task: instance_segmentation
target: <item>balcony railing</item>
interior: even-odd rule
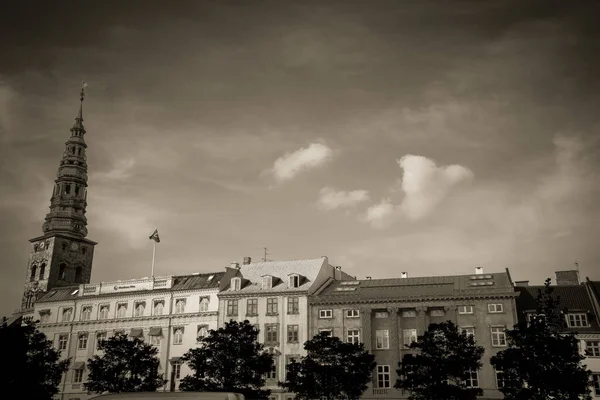
[[[389,394],[390,389],[388,388],[373,388],[373,395],[385,395]]]

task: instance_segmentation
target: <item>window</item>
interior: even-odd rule
[[[209,332],[208,325],[199,325],[197,329],[197,341],[201,341],[199,340],[205,337],[208,336]]]
[[[61,263],[59,266],[59,279],[61,280],[65,280],[66,276],[66,265],[65,263]],[[66,244],[62,244],[65,246],[66,248]]]
[[[107,305],[102,305],[101,307],[100,305],[99,319],[108,319],[109,317],[109,306]]]
[[[278,313],[278,303],[277,298],[267,298],[267,315],[277,315]]]
[[[86,333],[84,334],[80,334],[78,337],[78,345],[77,349],[79,350],[83,350],[87,349],[88,338],[88,334]]]
[[[389,349],[389,331],[387,330],[376,330],[376,344],[375,348],[378,349]]]
[[[80,369],[75,369],[73,373],[73,383],[81,383],[83,380],[83,368],[78,368]]]
[[[265,342],[268,343],[274,344],[279,342],[278,331],[278,325],[276,324],[265,324]]]
[[[174,328],[173,343],[174,345],[178,345],[183,343],[183,327],[177,327],[179,328]]]
[[[71,185],[70,184],[66,184],[65,187],[65,194],[70,194],[71,189]]]
[[[135,317],[142,317],[144,314],[145,307],[145,303],[141,302],[140,302],[136,304],[135,309]]]
[[[50,316],[49,312],[43,312],[45,313],[40,313],[40,322],[43,323],[48,323],[49,321],[49,316]]]
[[[81,316],[82,320],[89,320],[91,319],[92,307],[90,306],[85,306],[83,307],[82,308],[82,312]]]
[[[63,335],[59,335],[58,344],[58,350],[66,350],[67,348],[68,339],[68,335],[64,334]]]
[[[227,316],[237,316],[238,314],[238,300],[227,300]]]
[[[203,297],[200,299],[199,310],[201,312],[205,312],[209,311],[209,304],[210,300],[209,297]]]
[[[327,336],[332,336],[333,332],[334,331],[330,328],[319,328],[318,331],[320,333],[327,333]]]
[[[40,267],[39,276],[39,278],[37,279],[41,280],[45,279],[45,270],[46,264],[44,263],[42,263]]]
[[[163,300],[159,300],[154,302],[154,315],[162,315],[163,313],[164,306],[164,302]]]
[[[248,299],[247,302],[247,310],[246,314],[252,316],[258,315],[258,299],[254,299],[256,298],[252,299]]]
[[[181,376],[181,363],[179,362],[174,362],[172,363],[173,369],[173,374],[175,379],[179,380]]]
[[[476,371],[469,371],[467,376],[466,383],[467,387],[470,387],[475,388],[479,387],[478,372]]]
[[[346,317],[349,318],[358,318],[359,316],[359,310],[357,309],[348,309],[350,310],[346,310]]]
[[[72,314],[72,308],[64,308],[62,312],[62,322],[67,322],[71,320]]]
[[[496,378],[496,387],[499,389],[503,387],[504,387],[504,376],[503,371],[496,370],[495,372]]]
[[[107,336],[106,332],[98,332],[96,336],[96,347],[99,347],[100,343],[104,340],[106,340]]]
[[[151,327],[148,333],[148,335],[150,338],[150,343],[155,346],[160,346],[162,337],[162,328],[160,327]]]
[[[377,387],[380,388],[390,388],[390,366],[388,365],[377,365]]]
[[[119,304],[117,307],[117,318],[125,318],[126,316],[127,308],[127,304],[123,303],[124,304]]]
[[[263,276],[262,279],[262,288],[264,289],[268,289],[272,288],[272,277],[270,276]]]
[[[301,285],[299,285],[300,280],[298,275],[293,275],[289,276],[289,288],[297,288]]]
[[[329,309],[327,310],[319,310],[319,318],[321,319],[325,319],[332,318],[333,316],[333,310]]]
[[[592,381],[594,389],[594,392],[596,396],[600,396],[600,374],[592,374]]]
[[[432,309],[430,312],[430,316],[435,317],[443,317],[444,315],[444,310],[442,309]]]
[[[417,330],[415,329],[404,329],[403,332],[403,342],[404,346],[408,347],[412,343],[417,341]]]
[[[460,331],[463,332],[465,332],[467,336],[471,336],[474,337],[475,329],[474,327],[460,327]]]
[[[240,290],[241,286],[241,280],[239,277],[235,277],[231,279],[231,285],[230,283],[231,290],[237,291]]]
[[[381,319],[390,317],[387,311],[377,311],[379,312],[375,312],[375,318],[379,318]]]
[[[503,304],[488,304],[488,312],[491,313],[502,313],[503,311]]]
[[[297,297],[288,297],[287,302],[287,313],[290,314],[298,314],[299,312],[299,298]]]
[[[506,329],[503,327],[492,327],[491,330],[492,342],[492,346],[496,347],[505,346],[506,346],[506,335],[504,331]]]
[[[30,281],[34,281],[36,278],[36,272],[37,268],[36,266],[32,266],[31,270]]]
[[[348,329],[346,339],[347,343],[358,344],[360,343],[360,331],[357,329]]]
[[[290,343],[298,343],[299,341],[299,325],[288,325],[287,328],[287,342]]]
[[[277,375],[277,368],[278,362],[277,358],[274,358],[273,363],[271,367],[271,370],[266,374],[266,378],[269,379],[274,379],[274,380],[278,378]]]
[[[82,268],[83,267],[79,266],[75,269],[75,282],[77,283],[81,283],[82,277]]]
[[[600,341],[586,341],[586,355],[589,357],[600,357]]]
[[[412,318],[416,317],[416,310],[403,310],[402,313],[402,317],[407,318]]]
[[[462,305],[458,306],[458,314],[473,314],[473,306],[471,305]]]
[[[185,312],[185,306],[186,302],[185,299],[176,299],[175,306],[175,312],[176,314],[180,314]]]
[[[570,313],[566,315],[567,321],[567,323],[569,328],[578,327],[588,327],[587,314],[583,313]]]

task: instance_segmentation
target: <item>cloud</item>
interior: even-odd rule
[[[287,153],[283,156],[277,159],[270,171],[278,182],[281,183],[292,179],[301,173],[321,166],[331,160],[333,156],[333,151],[326,145],[319,143],[313,143],[308,146],[291,153]]]
[[[368,191],[364,190],[344,191],[337,191],[330,187],[324,187],[320,192],[317,204],[322,210],[327,211],[342,208],[348,208],[353,207],[361,203],[369,200],[369,196]]]
[[[10,112],[9,107],[10,101],[14,98],[15,94],[13,90],[5,83],[0,79],[0,141],[6,135],[8,135],[9,126],[10,122]]]
[[[135,160],[132,158],[117,161],[111,170],[104,172],[100,172],[91,174],[91,178],[95,179],[113,181],[120,181],[128,179],[131,175],[131,171],[135,164]]]
[[[454,187],[463,182],[470,181],[474,176],[473,172],[469,169],[460,165],[437,166],[435,162],[427,157],[408,154],[397,160],[398,165],[403,169],[403,175],[399,184],[399,190],[397,184],[391,186],[390,191],[394,192],[398,191],[403,193],[402,201],[398,204],[393,204],[390,198],[385,199],[380,203],[370,207],[361,219],[369,223],[376,228],[383,228],[391,225],[395,218],[402,217],[412,221],[421,220],[427,216],[447,197]]]
[[[397,161],[399,165],[404,171],[401,186],[405,196],[400,206],[401,213],[409,219],[415,221],[423,218],[429,214],[449,193],[455,186],[464,181],[471,180],[474,175],[472,171],[460,165],[454,165],[437,167],[434,161],[423,156],[405,155]]]

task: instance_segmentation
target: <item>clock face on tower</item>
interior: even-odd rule
[[[79,247],[77,243],[73,242],[71,245],[71,250],[76,251],[77,251]]]
[[[45,244],[46,243],[42,242],[39,244],[39,248],[43,250],[45,248]]]

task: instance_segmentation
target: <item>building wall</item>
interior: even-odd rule
[[[71,368],[61,382],[61,394],[58,398],[66,400],[77,398],[84,400],[89,397],[82,388],[87,376],[85,368],[82,383],[74,382],[74,366],[79,362],[85,362],[97,353],[97,335],[104,332],[109,338],[119,331],[130,333],[132,329],[142,329],[143,333],[142,339],[151,341],[149,334],[150,328],[161,328],[162,335],[155,345],[159,349],[160,371],[169,381],[172,376],[173,367],[172,362],[189,350],[197,346],[198,326],[205,326],[209,329],[217,329],[218,300],[217,296],[218,288],[171,292],[167,290],[137,292],[128,292],[107,296],[76,296],[75,299],[53,302],[36,302],[35,307],[35,317],[40,318],[40,311],[50,310],[50,317],[37,325],[47,336],[58,350],[61,335],[68,337],[67,348],[61,351],[62,358],[72,358]],[[140,302],[147,302],[142,316],[134,316],[134,305]],[[163,315],[156,315],[153,305],[155,300],[164,300]],[[108,319],[99,319],[99,308],[103,305],[109,305],[110,310]],[[127,312],[123,318],[116,317],[116,308],[118,304],[127,304]],[[70,320],[62,322],[62,312],[66,307],[75,309]],[[178,299],[184,299],[186,303],[183,313],[176,313],[175,304]],[[79,335],[87,335],[88,341],[85,349],[78,349]],[[183,327],[182,343],[175,343],[174,330]],[[205,297],[209,298],[208,310],[200,312],[200,299]],[[90,320],[83,320],[82,311],[84,307],[92,307]],[[180,379],[191,372],[182,364]],[[162,390],[171,390],[170,381]],[[175,389],[178,389],[179,379],[175,379]]]
[[[373,374],[373,380],[362,398],[405,398],[409,395],[393,388],[397,377],[398,362],[410,351],[404,346],[404,330],[416,329],[418,336],[422,335],[430,323],[441,322],[451,320],[460,327],[474,327],[476,342],[486,349],[482,359],[483,367],[478,373],[479,385],[485,392],[484,398],[494,399],[503,397],[497,389],[495,372],[489,362],[490,357],[506,346],[492,346],[491,327],[501,327],[512,328],[516,321],[514,299],[509,298],[491,299],[451,300],[419,303],[411,302],[393,304],[383,303],[366,304],[359,301],[351,304],[312,304],[310,312],[310,324],[311,335],[317,334],[320,329],[333,329],[333,334],[346,341],[349,329],[359,329],[361,340],[374,356],[377,365],[388,365],[390,369],[390,389],[377,388],[377,368]],[[376,336],[378,330],[387,330],[389,337],[389,349],[376,349]],[[488,313],[488,303],[503,304],[503,313]],[[473,314],[459,314],[458,309],[459,305],[473,305]],[[320,318],[320,310],[332,310],[332,318]],[[348,317],[348,310],[359,310],[359,317]],[[442,316],[431,315],[436,313],[443,313]]]

